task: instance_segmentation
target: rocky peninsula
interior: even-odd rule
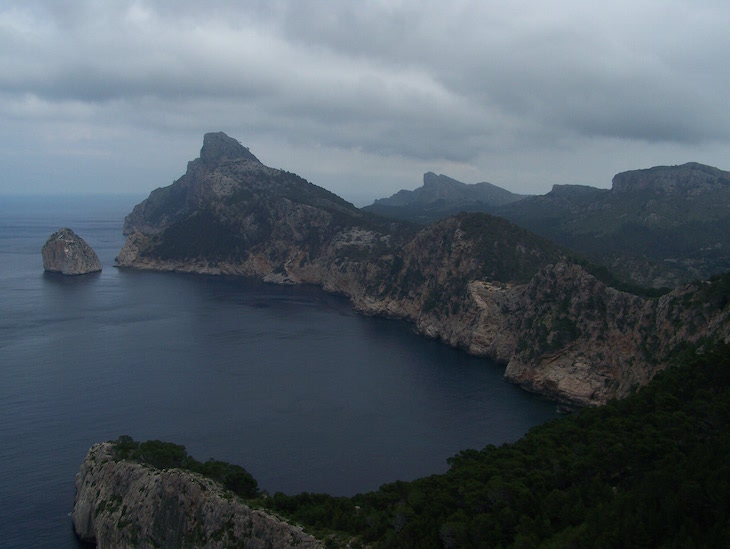
[[[524,388],[575,405],[598,405],[628,395],[636,387],[645,385],[678,347],[704,338],[730,340],[730,314],[726,303],[712,301],[726,279],[688,284],[658,298],[620,290],[604,272],[579,259],[571,252],[504,219],[481,213],[461,213],[425,227],[372,215],[292,173],[265,167],[249,150],[223,133],[206,134],[199,158],[188,163],[187,172],[171,186],[155,190],[126,217],[124,229],[129,236],[116,261],[119,267],[211,274],[249,276],[280,284],[315,284],[327,291],[347,296],[359,312],[408,320],[424,335],[506,365],[505,377]]]
[[[287,523],[266,512],[250,508],[234,494],[216,482],[199,474],[174,467],[161,469],[142,463],[122,459],[111,442],[95,444],[87,454],[76,477],[76,495],[72,518],[76,534],[83,542],[96,543],[99,548],[110,549],[130,547],[145,548],[168,548],[193,547],[214,549],[228,547],[258,548],[277,547],[314,548],[324,546],[318,540],[305,533],[298,527]]]
[[[69,228],[64,227],[52,234],[41,249],[44,271],[55,272],[65,275],[81,275],[102,271],[101,263],[95,251],[80,237]]]

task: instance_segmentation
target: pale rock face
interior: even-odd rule
[[[322,547],[320,542],[297,527],[259,510],[252,509],[241,502],[237,497],[214,482],[197,474],[177,469],[158,470],[139,463],[117,460],[111,443],[99,443],[90,449],[76,477],[76,495],[72,518],[75,532],[82,541],[96,543],[100,549],[170,547],[195,547],[206,548],[241,547],[257,549],[269,547],[286,548],[290,547],[307,548]]]
[[[95,251],[81,238],[68,228],[62,228],[50,236],[41,250],[44,270],[52,272],[56,272],[66,275],[80,275],[102,271],[101,263]]]

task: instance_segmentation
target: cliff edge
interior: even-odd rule
[[[286,548],[290,547],[307,548],[322,547],[320,542],[297,527],[289,524],[263,511],[251,509],[230,491],[202,475],[176,468],[157,469],[145,464],[120,459],[111,442],[93,445],[86,456],[76,477],[76,495],[72,518],[75,532],[83,542],[96,543],[99,548],[109,549],[130,547],[145,548],[169,548],[192,547],[208,548],[239,547],[256,549],[269,547]]]

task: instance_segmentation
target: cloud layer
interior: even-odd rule
[[[134,1],[44,1],[0,2],[0,160],[7,168],[0,192],[144,192],[168,183],[184,171],[185,161],[197,155],[204,132],[223,130],[242,141],[267,164],[288,169],[360,203],[418,185],[423,171],[438,171],[468,182],[487,180],[518,192],[546,193],[554,182],[608,186],[615,171],[696,160],[729,169],[730,115],[726,99],[730,85],[730,7],[719,1],[617,1],[598,6],[576,1],[467,2],[393,1],[300,2],[279,0],[238,2]]]

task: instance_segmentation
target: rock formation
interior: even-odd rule
[[[170,187],[155,191],[126,218],[125,229],[130,235],[117,259],[119,267],[201,273],[253,276],[269,282],[319,284],[324,290],[349,296],[355,308],[363,313],[399,318],[413,323],[420,333],[506,365],[506,378],[530,390],[576,404],[602,404],[648,382],[678,345],[705,337],[730,339],[728,301],[708,309],[701,298],[709,292],[722,293],[727,280],[684,286],[659,299],[650,299],[617,290],[592,275],[565,250],[506,220],[480,213],[455,215],[422,229],[406,223],[375,217],[293,174],[265,167],[236,141],[219,134],[207,134],[200,158],[188,164],[188,172]],[[227,151],[217,158],[213,150]]]
[[[248,507],[232,493],[213,481],[195,473],[179,469],[158,469],[139,463],[120,459],[114,450],[113,443],[95,444],[89,451],[76,477],[76,495],[72,518],[75,532],[82,541],[96,543],[99,548],[110,549],[131,547],[144,548],[170,548],[187,547],[206,548],[241,547],[249,548],[286,547],[312,548],[323,546],[320,542],[297,527],[289,524],[265,512]]]
[[[708,193],[723,192],[730,191],[730,173],[719,169],[694,162],[690,162],[679,166],[658,166],[648,169],[627,171],[615,175],[612,181],[612,191],[617,194],[622,193],[635,193],[645,191],[659,195],[664,194],[687,198]]]
[[[69,228],[61,228],[50,236],[41,250],[44,270],[52,272],[56,272],[66,275],[81,275],[101,271],[102,267],[99,258],[92,248]]]

